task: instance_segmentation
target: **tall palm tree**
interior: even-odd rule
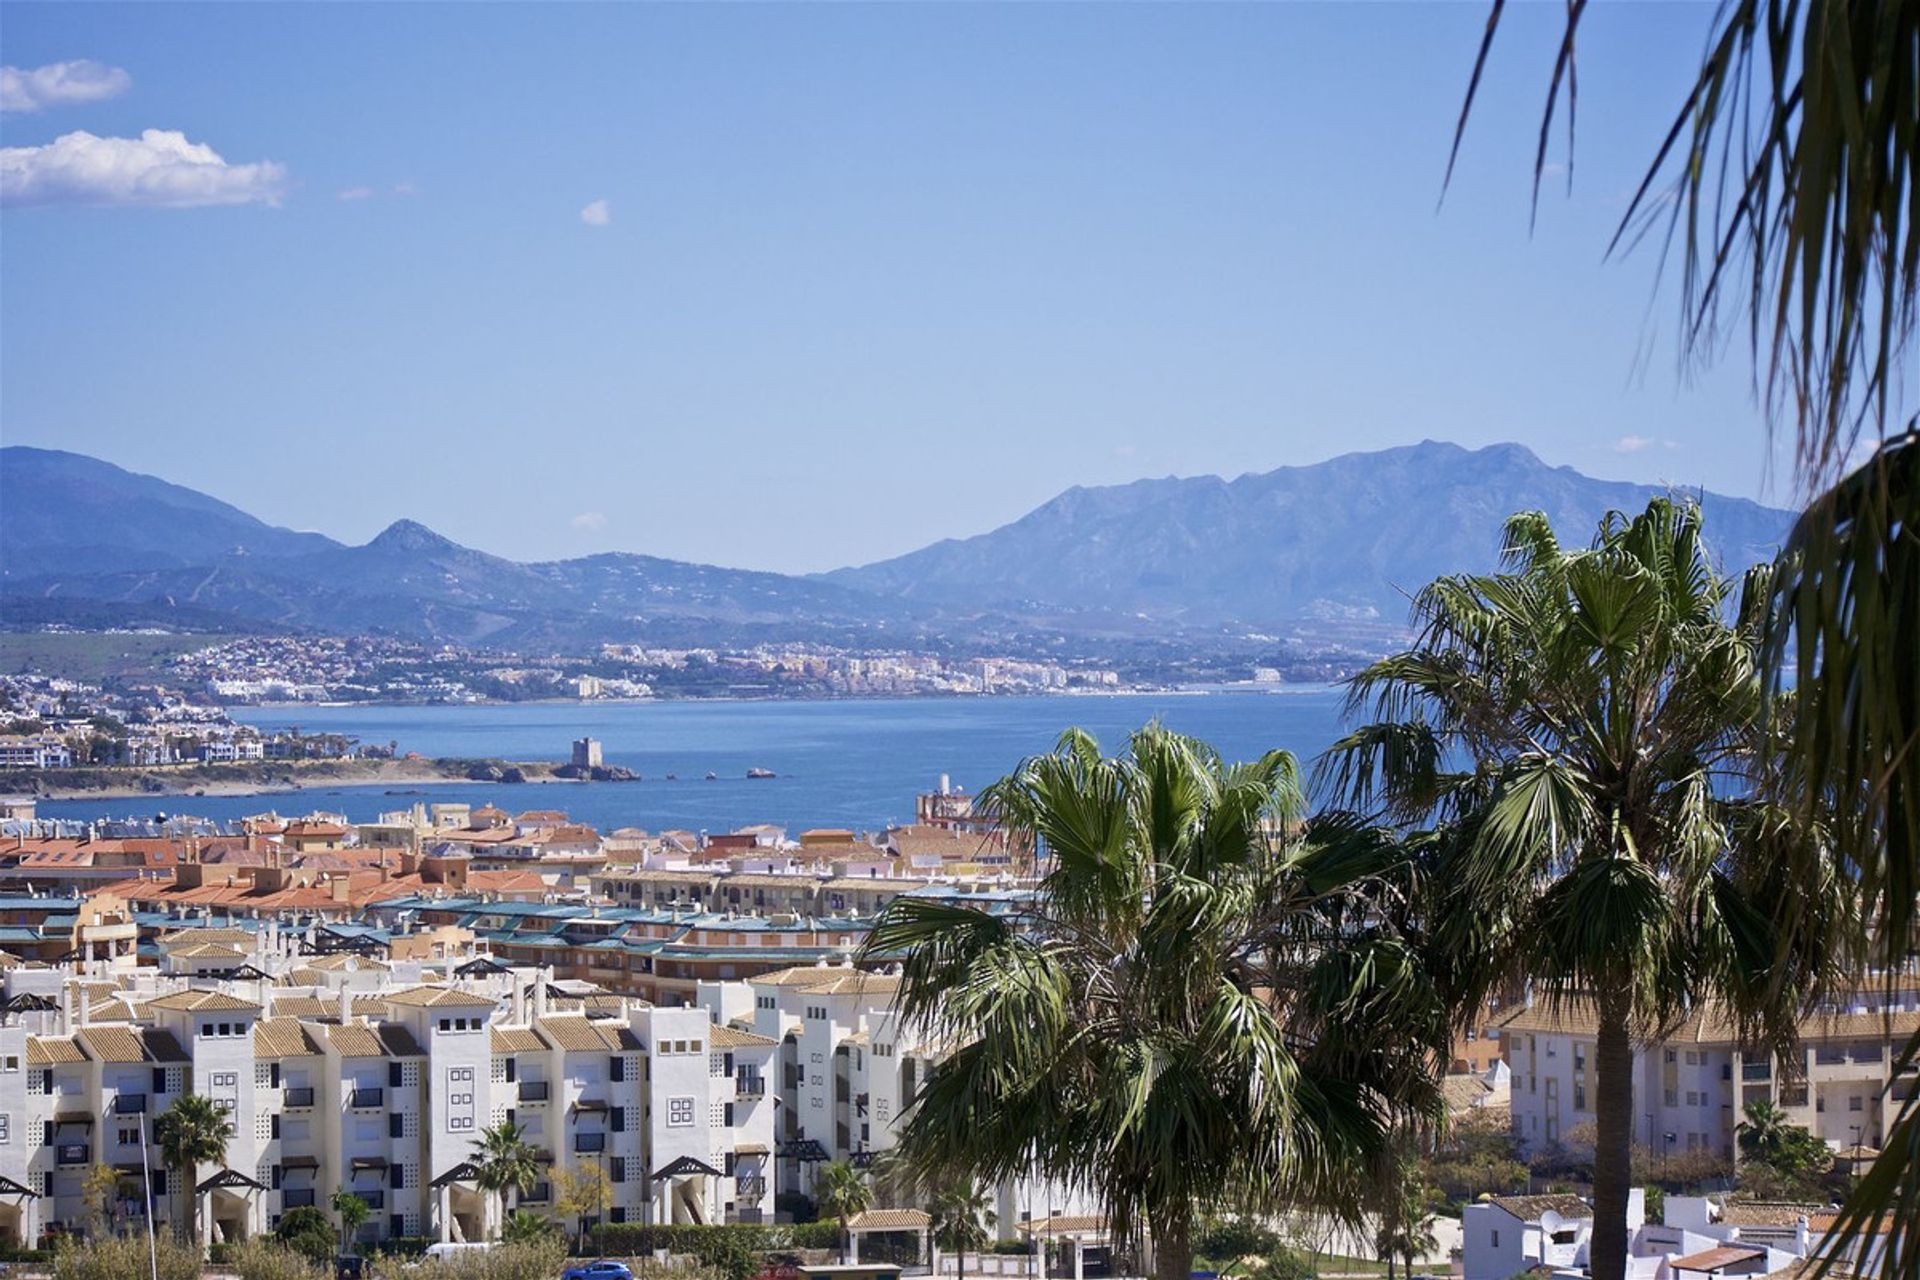
[[[210,1099],[199,1095],[187,1094],[178,1098],[154,1120],[153,1136],[167,1166],[182,1178],[189,1211],[189,1238],[196,1243],[200,1237],[200,1196],[197,1189],[200,1166],[204,1164],[224,1164],[228,1145],[236,1133],[224,1112]]]
[[[342,1187],[335,1192],[331,1198],[330,1205],[340,1222],[343,1253],[353,1253],[356,1234],[359,1228],[367,1219],[371,1211],[366,1201],[348,1188]]]
[[[1759,616],[1767,575],[1756,569],[1732,618],[1732,588],[1707,559],[1696,510],[1658,498],[1636,517],[1609,514],[1589,547],[1564,550],[1543,514],[1519,514],[1507,522],[1506,573],[1440,578],[1416,597],[1414,648],[1374,663],[1350,682],[1349,710],[1379,717],[1335,745],[1320,775],[1348,798],[1407,824],[1434,823],[1423,848],[1436,947],[1448,960],[1456,1009],[1481,1009],[1485,997],[1532,981],[1540,997],[1595,1020],[1594,1280],[1622,1280],[1627,1250],[1633,1047],[1706,998],[1724,998],[1755,1032],[1791,1039],[1799,1009],[1826,989],[1841,958],[1827,943],[1844,910],[1838,893],[1795,890],[1805,910],[1790,965],[1778,962],[1776,932],[1766,926],[1773,897],[1784,893],[1778,849],[1819,834],[1736,795],[1764,741],[1766,698],[1758,664]]]
[[[948,1052],[908,1112],[899,1143],[930,1186],[956,1178],[1046,1177],[1100,1198],[1116,1236],[1136,1240],[1150,1231],[1159,1277],[1185,1280],[1199,1212],[1221,1202],[1264,1208],[1289,1197],[1352,1213],[1400,1115],[1437,1107],[1432,1068],[1446,1039],[1444,1011],[1410,947],[1383,926],[1375,895],[1379,847],[1299,838],[1297,767],[1285,752],[1230,766],[1204,744],[1153,724],[1133,735],[1123,756],[1103,759],[1096,741],[1077,729],[983,793],[982,802],[1017,839],[1031,841],[1049,869],[1021,919],[934,900],[897,899],[872,930],[864,954],[901,963],[900,1014]]]
[[[507,1220],[510,1198],[516,1192],[523,1193],[535,1185],[541,1169],[534,1148],[526,1142],[519,1126],[511,1120],[504,1120],[483,1130],[473,1143],[475,1164],[478,1170],[475,1182],[480,1189],[494,1193],[499,1196],[502,1225]]]
[[[1630,245],[1665,219],[1665,241],[1681,244],[1681,335],[1687,355],[1711,357],[1729,329],[1721,312],[1743,313],[1770,423],[1794,428],[1803,492],[1818,494],[1797,524],[1779,564],[1766,665],[1776,678],[1792,669],[1801,710],[1777,757],[1772,787],[1806,817],[1838,796],[1833,828],[1867,900],[1864,920],[1882,973],[1896,972],[1920,923],[1920,484],[1920,416],[1914,409],[1920,282],[1920,145],[1920,0],[1726,0],[1718,8],[1700,66],[1615,235],[1614,246]],[[1873,1170],[1850,1195],[1837,1235],[1843,1249],[1884,1233],[1883,1275],[1920,1278],[1920,1098],[1903,1103]],[[1574,51],[1586,0],[1570,0],[1535,160],[1537,192],[1555,109],[1565,91],[1571,147]],[[1495,0],[1455,134],[1456,153],[1505,5]],[[1862,466],[1836,480],[1868,432],[1878,432],[1878,448]],[[1920,1062],[1920,1034],[1914,1035],[1901,1059]]]
[[[957,1280],[965,1280],[966,1252],[983,1250],[991,1243],[991,1232],[997,1218],[986,1191],[976,1180],[965,1178],[952,1181],[940,1187],[929,1200],[929,1208],[934,1239],[937,1245],[955,1254],[957,1261]]]
[[[873,1201],[873,1191],[861,1172],[845,1161],[832,1161],[822,1165],[816,1174],[815,1187],[815,1201],[819,1212],[837,1221],[840,1228],[842,1262],[847,1261],[850,1241],[849,1220],[870,1207]]]

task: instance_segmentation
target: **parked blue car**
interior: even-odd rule
[[[563,1274],[562,1280],[633,1280],[632,1273],[627,1263],[616,1260],[604,1259],[568,1268]]]

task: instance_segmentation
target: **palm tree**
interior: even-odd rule
[[[476,1186],[499,1196],[503,1226],[507,1218],[510,1197],[517,1192],[524,1192],[534,1186],[538,1179],[540,1167],[535,1150],[525,1140],[521,1129],[514,1121],[504,1120],[484,1130],[474,1142],[474,1162],[477,1167]]]
[[[1742,1157],[1765,1160],[1780,1149],[1786,1139],[1787,1130],[1794,1127],[1787,1114],[1769,1101],[1747,1102],[1743,1112],[1744,1118],[1736,1127],[1737,1142]]]
[[[847,1261],[850,1239],[850,1219],[872,1206],[873,1191],[860,1172],[844,1160],[824,1163],[817,1172],[815,1182],[815,1201],[819,1212],[838,1221],[841,1234],[842,1262]]]
[[[1532,980],[1540,997],[1595,1018],[1594,1280],[1621,1280],[1625,1270],[1632,1128],[1632,1047],[1705,998],[1723,997],[1754,1032],[1790,1040],[1799,1009],[1826,989],[1841,958],[1830,938],[1845,914],[1836,877],[1789,892],[1777,853],[1791,844],[1818,846],[1819,828],[1790,823],[1759,802],[1730,800],[1763,745],[1767,704],[1757,659],[1766,572],[1755,570],[1730,621],[1732,589],[1707,560],[1696,511],[1661,498],[1632,518],[1610,513],[1588,548],[1563,550],[1543,514],[1525,513],[1508,520],[1503,574],[1440,578],[1415,600],[1416,647],[1372,664],[1350,682],[1349,711],[1379,716],[1341,741],[1322,764],[1322,781],[1404,824],[1432,823],[1421,844],[1436,950],[1446,956],[1455,1008],[1465,1010]],[[1804,914],[1792,933],[1791,963],[1781,963],[1767,917],[1777,896],[1795,896]]]
[[[200,1166],[207,1163],[224,1164],[228,1145],[236,1133],[222,1110],[210,1098],[187,1093],[178,1098],[154,1120],[153,1137],[167,1166],[183,1178],[189,1213],[189,1238],[196,1243],[200,1237],[200,1196],[197,1188]]]
[[[991,1230],[997,1218],[985,1190],[973,1179],[962,1179],[944,1185],[932,1196],[929,1204],[934,1238],[937,1245],[954,1253],[957,1259],[957,1280],[964,1280],[966,1255],[969,1250],[982,1250],[991,1243]]]
[[[1920,417],[1913,409],[1920,288],[1920,207],[1915,201],[1920,108],[1913,49],[1920,36],[1920,0],[1729,0],[1719,6],[1698,72],[1613,239],[1629,246],[1665,218],[1665,242],[1682,244],[1681,335],[1687,355],[1711,357],[1728,330],[1721,312],[1744,313],[1770,425],[1792,424],[1803,492],[1818,494],[1797,524],[1778,565],[1765,663],[1776,681],[1791,668],[1801,707],[1770,778],[1777,795],[1808,819],[1838,796],[1833,838],[1851,860],[1865,900],[1865,923],[1882,973],[1897,972],[1920,919],[1920,503]],[[1902,1105],[1873,1170],[1850,1197],[1836,1236],[1842,1249],[1885,1233],[1883,1274],[1916,1280],[1920,1266],[1920,1093]],[[1554,111],[1565,89],[1571,140],[1576,39],[1586,3],[1570,2],[1535,161],[1537,193]],[[1503,9],[1496,0],[1459,118],[1464,129]],[[1877,432],[1880,446],[1864,464],[1835,482],[1867,432]],[[1901,1057],[1920,1062],[1920,1032]]]
[[[366,1221],[370,1213],[370,1208],[365,1200],[347,1188],[341,1188],[331,1197],[330,1206],[340,1221],[343,1253],[351,1253],[358,1228]]]
[[[1188,1276],[1199,1212],[1220,1203],[1252,1206],[1291,1196],[1350,1213],[1399,1116],[1438,1105],[1431,1069],[1446,1039],[1444,1011],[1408,945],[1385,928],[1373,894],[1382,845],[1319,844],[1298,836],[1299,791],[1293,758],[1275,751],[1250,764],[1227,765],[1205,744],[1152,725],[1134,734],[1124,755],[1109,759],[1078,729],[983,793],[982,801],[1016,840],[1031,841],[1049,869],[1020,919],[935,900],[896,899],[870,933],[864,955],[901,964],[900,1015],[948,1052],[908,1112],[899,1143],[925,1184],[1044,1176],[1099,1197],[1115,1235],[1136,1241],[1150,1230],[1159,1276],[1171,1280]]]

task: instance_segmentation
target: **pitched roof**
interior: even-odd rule
[[[1715,1271],[1734,1264],[1766,1256],[1766,1249],[1747,1246],[1723,1245],[1672,1260],[1669,1265],[1671,1269],[1706,1272]]]
[[[915,1209],[883,1209],[868,1209],[847,1219],[847,1227],[851,1231],[919,1230],[929,1226],[931,1218],[927,1212]]]
[[[493,1054],[503,1054],[543,1051],[548,1047],[531,1028],[504,1027],[496,1026],[491,1029],[491,1045]]]
[[[1108,1221],[1104,1215],[1053,1215],[1032,1220],[1019,1224],[1022,1231],[1030,1234],[1049,1235],[1063,1235],[1106,1231]]]
[[[722,1049],[744,1047],[773,1047],[779,1045],[779,1041],[748,1031],[722,1024],[716,1024],[710,1030],[710,1041],[713,1047]]]
[[[117,1025],[83,1027],[76,1030],[75,1037],[95,1061],[117,1063],[154,1062],[183,1062],[191,1060],[171,1032],[158,1029]]]
[[[566,1051],[636,1050],[642,1047],[629,1028],[621,1025],[587,1018],[583,1015],[560,1014],[535,1021],[534,1029],[548,1044]]]
[[[1720,1220],[1723,1224],[1742,1226],[1795,1226],[1804,1218],[1810,1218],[1823,1210],[1824,1206],[1797,1202],[1728,1200],[1722,1207]]]
[[[222,992],[189,990],[177,992],[147,1002],[148,1008],[193,1012],[258,1011],[259,1005]]]
[[[452,988],[420,986],[384,995],[383,999],[391,1005],[409,1007],[493,1007],[498,1002],[492,998]]]
[[[1502,1209],[1523,1222],[1539,1221],[1549,1210],[1564,1218],[1579,1218],[1591,1216],[1592,1210],[1585,1200],[1573,1194],[1542,1194],[1544,1195],[1490,1196],[1486,1202]]]
[[[69,1063],[79,1063],[88,1060],[71,1037],[51,1037],[29,1036],[27,1042],[27,1062],[29,1066],[42,1066]]]
[[[392,1057],[422,1056],[422,1050],[402,1026],[391,1023],[370,1024],[356,1022],[343,1025],[325,1027],[328,1043],[345,1058]]]
[[[296,1017],[265,1018],[254,1025],[253,1043],[256,1059],[274,1059],[321,1054],[321,1047],[304,1025]]]

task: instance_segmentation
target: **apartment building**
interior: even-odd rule
[[[1920,1072],[1894,1073],[1899,1048],[1920,1028],[1920,1006],[1911,992],[1848,1003],[1803,1020],[1798,1048],[1784,1055],[1745,1050],[1733,1022],[1711,1008],[1688,1017],[1663,1042],[1635,1047],[1633,1066],[1634,1141],[1655,1151],[1707,1151],[1734,1160],[1736,1127],[1748,1102],[1768,1101],[1834,1148],[1883,1145],[1891,1118],[1920,1085]],[[1595,1020],[1589,1005],[1574,1001],[1553,1009],[1543,1004],[1513,1008],[1497,1021],[1510,1071],[1514,1134],[1524,1147],[1536,1150],[1562,1141],[1595,1118]]]

